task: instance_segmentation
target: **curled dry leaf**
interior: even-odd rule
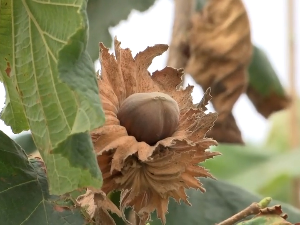
[[[150,65],[154,57],[160,55],[167,50],[168,45],[157,45],[150,47],[139,53],[133,58],[129,49],[121,49],[120,42],[115,39],[115,58],[104,45],[100,44],[101,75],[98,81],[100,93],[106,119],[104,126],[94,130],[91,134],[99,165],[102,172],[104,181],[102,190],[106,193],[116,190],[122,190],[120,204],[123,213],[126,207],[132,207],[140,218],[140,223],[144,224],[149,218],[152,211],[156,210],[159,218],[166,224],[165,215],[167,213],[169,197],[173,197],[177,202],[181,200],[190,205],[185,192],[185,188],[193,188],[205,191],[202,185],[196,177],[208,177],[213,178],[209,172],[197,164],[220,154],[206,150],[212,145],[216,145],[217,141],[205,137],[206,133],[212,126],[217,117],[216,113],[205,114],[205,105],[210,98],[208,91],[200,105],[194,107],[191,96],[192,87],[190,86],[185,89],[181,89],[183,71],[169,67],[154,72],[151,76],[147,69]],[[136,120],[140,125],[136,124]]]
[[[225,121],[221,122],[223,123],[218,122],[215,124],[213,128],[207,135],[212,137],[220,143],[238,143],[243,144],[242,136],[241,132],[238,127],[235,120],[234,116],[230,113]]]
[[[247,68],[251,60],[252,50],[249,21],[245,8],[241,0],[209,0],[201,12],[195,14],[192,18],[192,27],[190,33],[190,58],[186,69],[187,73],[190,73],[196,82],[201,85],[204,90],[211,86],[213,99],[212,103],[219,115],[217,123],[208,136],[214,136],[214,133],[222,133],[222,139],[215,140],[224,142],[242,142],[242,138],[239,130],[231,113],[233,107],[238,98],[245,90],[247,83]],[[230,133],[240,135],[233,141],[231,136],[225,136]]]
[[[86,193],[83,195],[79,196],[76,200],[79,205],[86,210],[90,218],[94,218],[96,224],[101,225],[115,225],[113,218],[109,215],[108,211],[109,211],[116,214],[120,217],[122,217],[122,213],[121,212],[116,206],[106,195],[103,191],[99,190],[96,191],[88,189]]]
[[[277,95],[274,91],[267,96],[263,96],[251,86],[249,85],[247,88],[247,95],[254,105],[256,109],[260,114],[266,118],[267,118],[273,113],[284,109],[288,107],[290,103],[290,98],[285,95],[286,96],[281,96]]]

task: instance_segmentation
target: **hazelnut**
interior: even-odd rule
[[[144,141],[150,145],[154,145],[158,141],[170,136],[175,132],[178,126],[179,121],[179,117],[180,111],[177,102],[173,98],[166,94],[159,92],[154,92],[150,93],[136,93],[129,96],[121,105],[117,115],[121,125],[127,129],[128,134],[135,137],[137,141]]]

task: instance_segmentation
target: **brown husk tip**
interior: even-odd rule
[[[122,213],[121,212],[115,204],[108,198],[104,192],[100,190],[88,189],[86,193],[83,195],[79,196],[76,200],[80,207],[84,208],[86,212],[91,220],[93,218],[96,224],[111,225],[115,225],[115,223],[109,212],[114,213],[120,217],[122,217]]]
[[[150,74],[147,70],[155,56],[160,55],[168,49],[168,45],[157,45],[147,48],[132,58],[130,49],[121,49],[119,41],[115,38],[114,42],[115,50],[115,56],[109,53],[107,48],[101,43],[100,48],[101,75],[98,80],[99,92],[106,118],[105,125],[94,130],[91,134],[99,166],[102,172],[104,182],[101,190],[107,194],[116,190],[121,190],[120,208],[122,212],[128,207],[132,207],[138,217],[141,225],[150,219],[150,213],[156,209],[158,218],[160,218],[165,225],[166,221],[165,215],[168,209],[169,197],[173,198],[178,202],[182,201],[190,205],[184,189],[191,188],[198,189],[204,192],[205,190],[198,178],[205,177],[214,178],[209,172],[198,164],[221,153],[208,151],[210,146],[217,145],[216,141],[210,138],[206,138],[206,134],[212,127],[217,118],[217,113],[205,113],[206,105],[210,99],[210,89],[206,92],[201,102],[197,106],[193,104],[191,95],[193,87],[189,86],[185,89],[181,89],[183,70],[168,67]],[[157,113],[169,106],[173,116],[173,107],[178,107],[178,123],[170,135],[150,144],[144,141],[137,141],[135,136],[129,135],[126,128],[119,123],[118,113],[124,101],[132,95],[137,93],[162,93],[168,95],[167,102],[154,104],[151,98],[145,101],[138,98],[131,98],[135,100],[127,101],[125,113],[128,118],[132,116],[129,110],[135,110],[134,119],[143,121],[143,126],[137,126],[133,129],[139,129],[143,132],[149,128],[148,124],[157,120],[168,125],[173,121],[168,121],[169,116]],[[138,107],[146,102],[158,108],[151,113],[145,116],[145,109],[141,110]],[[178,105],[167,103],[174,100]]]

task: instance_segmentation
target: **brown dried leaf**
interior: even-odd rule
[[[213,136],[217,141],[226,142],[240,142],[241,138],[240,132],[233,118],[228,119],[231,115],[232,108],[239,97],[245,90],[247,83],[247,68],[251,60],[252,50],[249,21],[245,8],[241,0],[209,0],[201,12],[194,15],[192,19],[192,26],[190,34],[190,51],[191,55],[187,66],[186,71],[191,74],[195,81],[202,86],[204,90],[211,87],[212,94],[213,98],[212,102],[219,115],[218,119],[218,123],[227,122],[226,127],[233,129],[231,134],[240,135],[236,137],[226,136],[228,137]],[[224,131],[219,127],[215,133],[220,133]]]
[[[242,137],[242,135],[240,131],[232,114],[233,113],[230,113],[225,121],[221,122],[217,121],[214,126],[207,134],[208,137],[212,137],[216,140],[221,143],[235,143],[244,144]]]

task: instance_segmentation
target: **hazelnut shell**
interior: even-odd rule
[[[153,145],[158,141],[170,136],[175,132],[178,126],[179,121],[179,117],[180,111],[177,102],[173,98],[166,94],[159,92],[153,92],[151,93],[137,93],[133,94],[126,99],[124,101],[121,105],[117,115],[121,125],[125,127],[129,135],[134,136],[136,140],[141,142],[143,141],[151,145]]]

